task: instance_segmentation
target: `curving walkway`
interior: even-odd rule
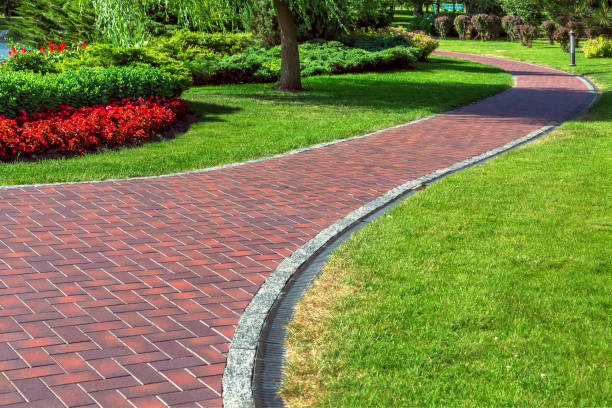
[[[230,341],[242,312],[266,278],[279,263],[325,227],[396,186],[512,141],[544,126],[567,119],[593,98],[581,79],[542,67],[506,60],[444,52],[437,54],[455,56],[500,67],[516,75],[517,87],[478,103],[403,127],[293,155],[218,170],[166,177],[93,183],[0,189],[0,406],[55,407],[101,406],[106,407],[221,407],[221,381]]]

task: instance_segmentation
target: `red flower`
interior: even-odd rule
[[[61,49],[63,52],[66,48],[66,44],[62,41],[60,44]]]
[[[49,41],[48,48],[49,46],[48,50],[49,48],[49,53],[52,54],[54,53],[54,49],[53,42],[51,41]]]
[[[12,45],[11,50],[13,54],[17,53],[17,52],[14,46],[13,47]]]
[[[126,98],[120,101],[110,102],[106,105],[76,108],[63,104],[55,109],[42,109],[38,112],[29,114],[22,110],[15,119],[6,119],[0,115],[0,160],[5,161],[14,160],[17,156],[35,157],[45,156],[51,151],[66,155],[79,155],[96,150],[101,146],[115,147],[125,145],[138,144],[157,136],[186,114],[187,106],[185,102],[177,99],[163,99],[151,97],[146,100],[141,99],[133,100]]]
[[[85,50],[86,48],[86,43],[84,40],[82,44],[82,49]]]
[[[22,48],[21,51],[22,53],[26,53],[27,52],[25,48]]]
[[[41,45],[40,49],[43,55],[46,55],[46,51],[43,45],[42,47]]]

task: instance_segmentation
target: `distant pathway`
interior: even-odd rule
[[[516,75],[517,86],[496,96],[431,119],[369,136],[293,155],[224,169],[167,177],[82,184],[0,189],[0,406],[45,407],[213,407],[222,406],[221,383],[227,350],[242,312],[265,279],[280,262],[325,227],[400,184],[512,141],[554,121],[561,122],[592,98],[582,80],[549,69],[511,61],[444,52],[437,53],[497,66]]]

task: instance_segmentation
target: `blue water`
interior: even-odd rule
[[[9,48],[6,42],[0,42],[0,59],[8,58],[8,54]]]

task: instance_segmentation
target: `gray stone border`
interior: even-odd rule
[[[269,312],[281,294],[289,279],[324,247],[332,242],[344,232],[373,213],[401,198],[405,194],[458,171],[478,164],[536,139],[558,127],[560,123],[551,123],[525,136],[482,154],[452,165],[416,179],[399,186],[351,213],[325,229],[283,261],[264,283],[245,310],[238,324],[228,353],[226,366],[223,376],[223,403],[225,408],[255,408],[253,393],[253,375],[258,344]],[[576,115],[566,120],[572,120],[583,115],[599,100],[600,93],[597,87],[589,80],[581,76],[546,67],[566,75],[578,77],[587,87],[592,96],[591,100],[583,106],[578,107]],[[427,120],[438,115],[419,120]],[[502,58],[485,56],[489,58],[504,59]],[[524,63],[532,66],[537,64]],[[395,127],[407,126],[408,124]]]

